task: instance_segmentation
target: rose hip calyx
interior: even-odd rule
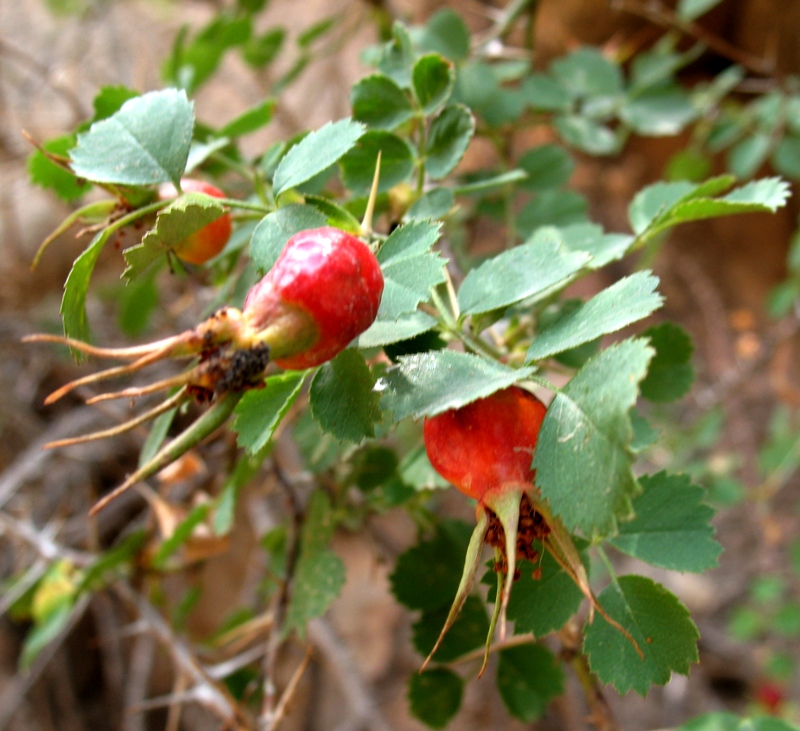
[[[547,410],[540,400],[521,387],[512,386],[463,406],[428,418],[424,422],[423,433],[428,458],[435,469],[461,492],[478,501],[476,510],[477,524],[469,542],[462,575],[453,604],[437,641],[423,664],[422,669],[429,663],[467,598],[480,563],[482,546],[487,543],[494,548],[498,586],[495,607],[486,643],[480,676],[487,666],[491,643],[498,621],[500,641],[505,640],[507,607],[516,573],[517,556],[533,559],[538,554],[532,542],[538,540],[589,600],[592,612],[596,611],[631,642],[642,658],[642,651],[632,636],[603,610],[590,587],[587,573],[571,535],[559,518],[552,513],[536,488],[532,463],[539,435]]]

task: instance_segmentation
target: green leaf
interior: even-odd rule
[[[721,199],[711,198],[729,189],[736,179],[730,175],[722,175],[708,180],[700,184],[693,184],[686,181],[679,181],[668,183],[657,183],[643,189],[636,195],[629,208],[629,220],[634,231],[640,235],[646,232],[651,236],[681,221],[690,220],[693,213],[700,218],[724,214],[710,211]],[[767,179],[732,191],[727,195],[733,195],[738,190],[744,192],[744,196],[753,198],[752,203],[762,200],[776,206],[781,205],[781,192],[785,198],[786,190],[777,183],[784,183],[778,179]],[[676,216],[678,211],[685,211],[681,217]],[[757,186],[756,190],[747,190],[752,186]],[[731,212],[745,212],[727,208]],[[701,210],[694,210],[699,203]],[[758,183],[766,183],[763,187]]]
[[[448,175],[461,160],[475,131],[475,120],[468,108],[459,104],[446,106],[442,111],[432,122],[427,140],[426,151],[426,169],[429,176],[435,180],[440,179]]]
[[[751,178],[761,167],[767,159],[772,147],[772,140],[770,134],[757,132],[749,135],[732,147],[729,152],[727,162],[729,168],[738,179],[743,180]]]
[[[168,559],[176,553],[190,538],[194,529],[206,519],[210,504],[203,503],[193,508],[189,513],[177,526],[174,531],[160,546],[152,561],[153,565],[156,569],[164,569],[167,565]]]
[[[409,339],[433,329],[438,324],[436,320],[422,311],[415,311],[401,316],[396,320],[389,319],[385,320],[377,319],[370,328],[358,337],[358,348],[369,348],[388,345]]]
[[[782,138],[776,147],[772,155],[771,160],[773,166],[778,173],[794,179],[800,179],[800,137],[789,135]]]
[[[93,100],[94,115],[93,122],[108,118],[121,109],[125,102],[136,97],[140,96],[139,92],[120,85],[102,87]]]
[[[416,98],[425,115],[430,115],[445,105],[453,91],[455,83],[455,74],[452,64],[438,54],[434,53],[424,55],[417,60],[413,67],[412,78],[413,87]]]
[[[709,522],[715,513],[712,508],[704,504],[705,491],[693,484],[687,475],[672,475],[662,471],[654,475],[641,477],[639,481],[643,491],[633,502],[635,516],[632,520],[619,524],[619,535],[611,539],[611,544],[625,553],[655,566],[678,571],[701,572],[716,566],[721,547],[714,538],[714,530]]]
[[[621,577],[598,596],[599,605],[635,639],[644,656],[642,661],[629,639],[595,613],[594,622],[586,625],[584,647],[591,669],[603,683],[612,684],[621,695],[633,690],[644,697],[652,684],[664,685],[668,682],[673,671],[687,676],[691,664],[698,660],[697,641],[699,634],[686,609],[677,598],[660,585],[645,577],[632,575]]]
[[[466,600],[457,617],[445,636],[434,657],[435,662],[448,663],[484,645],[489,631],[489,621],[484,604],[480,598],[471,594]],[[412,626],[413,644],[422,657],[427,657],[433,648],[447,619],[450,608],[447,604],[424,613]]]
[[[731,712],[714,712],[699,716],[679,727],[677,731],[798,731],[798,726],[782,719],[771,716],[764,716],[748,718],[740,718]]]
[[[541,638],[553,632],[560,630],[578,610],[583,600],[583,595],[575,583],[557,562],[549,551],[545,551],[539,543],[538,548],[542,559],[535,565],[526,561],[520,564],[521,573],[519,580],[515,582],[508,606],[507,616],[509,620],[514,622],[514,634],[532,633],[535,638]],[[539,578],[533,578],[535,569]],[[492,583],[496,584],[492,571]]]
[[[649,315],[663,304],[663,298],[657,293],[658,279],[648,271],[640,271],[616,282],[576,309],[559,319],[555,324],[541,332],[534,340],[526,356],[526,361],[540,360],[592,341],[603,335],[615,332]]]
[[[380,420],[379,395],[373,391],[374,377],[360,353],[354,350],[346,349],[318,370],[311,384],[309,396],[312,415],[324,430],[340,440],[357,443],[374,436],[374,424]]]
[[[31,183],[47,190],[52,190],[62,200],[69,203],[75,201],[91,190],[92,186],[81,181],[73,174],[49,159],[43,152],[37,149],[28,157],[28,172]],[[55,155],[64,156],[72,149],[75,143],[75,137],[71,134],[45,141],[41,146],[44,150]]]
[[[323,19],[314,23],[299,34],[297,41],[299,46],[304,47],[308,47],[335,27],[342,19],[338,16],[331,16],[331,17]]]
[[[621,92],[623,87],[623,78],[620,66],[606,58],[597,48],[583,47],[553,62],[551,66],[551,72],[564,88],[573,96],[578,98],[604,96],[612,96]]]
[[[533,372],[532,368],[513,369],[495,361],[487,360],[474,355],[450,350],[444,350],[401,357],[399,365],[390,368],[376,386],[384,392],[381,405],[392,414],[396,422],[408,417],[418,418],[434,415],[454,408],[458,408],[500,390],[526,378]]]
[[[406,93],[390,78],[382,74],[376,74],[361,79],[351,88],[350,101],[355,119],[373,128],[391,130],[398,126],[412,117],[414,113],[411,103]]]
[[[106,228],[99,232],[88,246],[75,260],[65,283],[60,311],[62,317],[65,336],[75,339],[85,341],[90,340],[90,332],[86,310],[86,303],[89,282],[95,265],[104,245],[112,234],[112,230]],[[73,351],[73,355],[79,360],[83,358],[78,351]]]
[[[450,606],[456,594],[462,571],[464,559],[472,530],[466,523],[455,521],[444,521],[436,527],[434,535],[430,539],[423,540],[400,555],[389,578],[393,593],[399,602],[410,609],[428,612]]]
[[[582,251],[587,253],[592,257],[586,268],[593,270],[599,269],[611,262],[621,259],[628,251],[634,240],[633,236],[626,234],[605,234],[600,226],[588,223],[580,223],[560,228],[560,233],[565,247],[571,251]]]
[[[73,601],[62,604],[45,618],[43,622],[35,625],[27,634],[20,655],[19,665],[21,670],[29,670],[36,658],[45,647],[61,635],[66,629],[72,616],[74,605]]]
[[[588,205],[586,198],[582,195],[574,191],[549,189],[538,193],[532,200],[525,205],[519,213],[517,221],[519,234],[524,237],[529,237],[539,229],[546,226],[565,227],[572,225],[577,225],[585,222]]]
[[[620,118],[633,129],[636,134],[647,136],[675,136],[696,118],[697,113],[687,92],[676,84],[669,84],[646,90],[627,99],[620,111]]]
[[[589,261],[589,255],[582,252],[571,252],[564,247],[556,229],[541,229],[526,243],[495,256],[470,271],[465,278],[458,292],[458,301],[463,314],[478,314],[506,307],[522,300],[539,298],[568,283]]]
[[[142,335],[148,328],[152,315],[159,303],[159,288],[155,279],[160,268],[152,267],[146,274],[125,286],[120,286],[116,294],[116,299],[118,308],[117,325],[124,334],[131,338]]]
[[[447,216],[455,204],[455,199],[454,192],[450,188],[438,187],[428,191],[415,201],[405,214],[405,221],[418,220],[441,219]]]
[[[378,153],[381,152],[380,175],[378,192],[386,192],[409,177],[414,167],[414,151],[404,139],[390,132],[382,130],[370,130],[361,137],[356,146],[340,159],[340,163],[344,185],[356,194],[365,195],[370,191],[375,171]]]
[[[415,56],[412,39],[406,26],[401,21],[395,21],[392,28],[392,40],[383,47],[377,65],[381,72],[393,79],[401,88],[409,88],[411,84],[411,79]]]
[[[539,645],[531,644],[501,650],[499,656],[497,682],[498,690],[503,701],[512,716],[528,723],[544,716],[550,701],[564,692],[564,674],[555,657],[548,649]]]
[[[649,328],[642,335],[648,337],[656,353],[650,364],[647,375],[640,385],[641,395],[653,402],[667,402],[676,400],[688,393],[694,380],[694,369],[691,363],[693,347],[690,335],[680,326],[668,322]]]
[[[269,443],[277,427],[300,393],[307,371],[287,371],[267,378],[263,388],[251,390],[244,394],[234,410],[235,418],[233,430],[237,435],[237,443],[251,454],[257,454]]]
[[[432,288],[445,281],[444,266],[445,262],[437,252],[432,252],[431,248],[439,237],[440,224],[427,221],[413,221],[394,230],[377,253],[384,278],[384,289],[377,318],[381,322],[393,322],[403,315],[414,312],[420,302],[429,301]]]
[[[286,37],[286,29],[279,27],[268,30],[260,36],[251,36],[245,43],[242,50],[242,56],[246,63],[255,69],[262,69],[274,61],[283,47]]]
[[[466,60],[470,54],[471,36],[469,30],[461,16],[451,8],[441,8],[429,18],[417,40],[419,45],[423,50],[435,52],[453,61],[457,62]]]
[[[552,144],[544,144],[529,150],[520,157],[517,163],[519,167],[527,173],[527,179],[521,182],[519,187],[534,192],[560,187],[568,183],[575,169],[575,162],[571,154],[560,145]]]
[[[300,550],[295,570],[291,596],[283,629],[284,637],[294,629],[302,639],[305,635],[305,629],[307,622],[325,613],[332,602],[338,596],[345,581],[345,568],[341,559],[328,548],[335,526],[330,500],[322,490],[316,490],[311,496],[300,540]]]
[[[337,162],[354,147],[365,131],[364,125],[349,119],[344,119],[333,123],[328,123],[316,131],[310,133],[290,149],[281,160],[275,173],[273,183],[275,195],[304,183]]]
[[[616,533],[618,519],[630,516],[632,512],[631,499],[640,490],[632,471],[633,454],[629,446],[633,435],[628,412],[636,400],[639,382],[643,379],[653,352],[646,341],[629,339],[606,349],[590,360],[557,395],[549,407],[540,432],[533,464],[538,488],[570,531],[578,528],[590,540]]]
[[[144,236],[141,243],[128,248],[124,252],[127,267],[123,274],[126,279],[130,280],[141,275],[152,263],[175,248],[191,235],[225,214],[225,208],[212,197],[202,193],[193,192],[182,195],[158,213],[155,226]]]
[[[178,187],[187,161],[194,123],[193,103],[188,100],[184,91],[166,89],[145,94],[129,100],[112,116],[93,124],[89,131],[78,136],[77,145],[71,152],[71,166],[76,175],[94,182],[128,185],[151,185],[170,181]]]
[[[557,117],[554,121],[554,125],[558,133],[566,143],[585,153],[596,156],[612,155],[619,152],[621,145],[621,141],[611,128],[600,124],[583,116],[573,115]]]
[[[519,169],[513,170],[459,185],[454,187],[452,192],[457,195],[468,195],[481,194],[499,189],[507,188],[513,184],[525,180],[527,176],[523,170]]]
[[[523,81],[519,93],[533,109],[542,111],[565,112],[569,110],[571,106],[570,96],[565,86],[549,75],[534,72]]]
[[[276,100],[272,99],[265,99],[265,100],[248,109],[224,126],[219,132],[220,136],[231,138],[235,138],[249,134],[254,132],[269,124],[272,119],[276,104]]]
[[[306,204],[310,204],[319,210],[326,218],[327,224],[336,228],[352,233],[357,236],[362,233],[361,224],[357,218],[348,210],[329,198],[305,193],[304,197]]]
[[[431,728],[436,729],[443,729],[457,713],[461,705],[464,686],[463,680],[450,670],[443,668],[436,668],[420,673],[416,673],[411,676],[409,683],[408,695],[411,713],[416,718]]]
[[[720,4],[721,0],[679,0],[676,10],[676,14],[683,22],[691,22]]]
[[[292,204],[281,207],[264,217],[255,228],[250,242],[250,256],[253,263],[262,275],[272,268],[289,239],[295,234],[305,230],[325,226],[327,222],[326,216],[315,207],[310,205]]]

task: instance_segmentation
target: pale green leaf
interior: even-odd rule
[[[683,22],[690,22],[701,16],[720,4],[721,0],[679,0],[676,10],[676,14]]]
[[[575,168],[575,162],[571,154],[560,145],[552,144],[544,144],[529,150],[520,157],[517,163],[520,169],[527,173],[527,179],[520,183],[521,188],[531,191],[538,191],[560,187],[568,183]]]
[[[275,99],[268,98],[260,102],[242,113],[228,123],[218,132],[221,137],[235,138],[249,134],[254,132],[269,124],[272,119],[275,108],[277,103]]]
[[[591,155],[600,156],[616,154],[620,150],[621,141],[612,129],[586,117],[577,115],[558,116],[554,122],[554,126],[564,141],[579,150]]]
[[[89,131],[78,136],[77,145],[71,152],[71,166],[76,175],[94,182],[128,185],[151,185],[169,181],[178,186],[187,161],[194,124],[193,104],[188,100],[184,91],[168,89],[152,92],[130,99],[113,115],[92,125]]]
[[[589,254],[566,250],[562,245],[561,237],[556,229],[540,229],[527,243],[497,255],[470,271],[462,283],[458,293],[459,306],[464,314],[478,314],[505,307],[522,300],[540,297],[551,292],[556,288],[564,285],[589,262]]]
[[[422,311],[414,311],[401,316],[396,320],[390,319],[386,320],[376,319],[372,326],[359,337],[357,342],[359,348],[369,348],[387,345],[409,339],[433,329],[437,324],[437,320]]]
[[[460,407],[491,394],[524,379],[534,371],[530,368],[513,369],[494,361],[486,360],[474,355],[450,350],[442,350],[401,357],[398,365],[389,369],[384,378],[379,380],[377,388],[383,392],[382,407],[391,412],[396,422],[408,417],[432,416],[447,410]]]
[[[561,318],[553,325],[540,333],[534,340],[526,356],[526,361],[539,360],[592,341],[603,335],[615,332],[635,322],[648,316],[662,305],[663,299],[656,290],[659,280],[648,271],[641,271],[622,279],[604,290],[575,310]]]
[[[618,520],[629,517],[632,512],[631,500],[640,489],[632,472],[633,455],[630,445],[633,434],[628,413],[638,396],[638,384],[644,377],[653,352],[646,341],[630,339],[609,347],[591,359],[556,396],[549,407],[539,435],[533,466],[536,471],[536,483],[542,494],[570,531],[578,529],[590,540],[616,533]]]
[[[334,164],[353,147],[366,131],[364,125],[349,119],[344,119],[333,123],[329,123],[306,136],[288,151],[279,164],[274,176],[274,192],[276,196],[284,191],[302,184]]]

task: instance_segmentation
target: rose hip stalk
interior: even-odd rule
[[[585,569],[569,532],[542,501],[534,484],[534,472],[531,468],[539,432],[546,413],[546,406],[531,393],[515,385],[464,406],[426,419],[423,431],[427,454],[434,468],[460,491],[478,501],[476,512],[477,524],[468,546],[463,573],[454,601],[438,640],[422,667],[427,667],[470,592],[484,542],[495,548],[498,591],[480,675],[486,669],[491,639],[499,619],[501,641],[505,639],[507,608],[514,579],[518,554],[534,562],[539,556],[532,546],[532,541],[538,539],[579,587],[594,608],[638,647],[628,633],[606,614],[598,604],[590,587]]]
[[[155,408],[115,428],[47,445],[54,447],[108,437],[126,431],[191,398],[216,402],[202,417],[93,508],[94,513],[122,491],[160,470],[221,425],[232,411],[245,389],[260,387],[269,361],[285,369],[307,369],[332,359],[373,323],[377,314],[384,285],[379,263],[365,242],[336,228],[325,227],[300,232],[290,238],[271,271],[248,292],[242,311],[232,307],[223,308],[191,330],[147,345],[118,349],[99,348],[65,337],[45,335],[28,336],[27,341],[45,341],[62,343],[88,354],[133,362],[75,380],[52,393],[45,402],[52,403],[79,386],[138,371],[145,366],[165,358],[198,357],[198,363],[181,374],[146,386],[97,395],[86,403],[118,398],[130,398],[178,387],[178,392]]]

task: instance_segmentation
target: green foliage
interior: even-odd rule
[[[94,123],[88,131],[78,135],[76,145],[71,151],[71,168],[77,176],[93,182],[140,186],[171,182],[178,187],[187,161],[194,123],[193,106],[184,93],[173,89],[150,93],[130,99],[114,115]]]
[[[711,475],[708,494],[689,477],[666,470],[643,476],[639,458],[650,446],[663,464],[662,407],[689,393],[694,377],[692,339],[674,323],[639,324],[664,304],[651,265],[675,225],[741,213],[770,213],[787,203],[789,184],[773,176],[738,185],[766,166],[800,180],[800,98],[788,83],[743,101],[736,91],[747,71],[734,66],[705,84],[687,84],[682,71],[704,51],[699,45],[685,50],[674,33],[625,59],[612,48],[578,47],[535,73],[530,53],[496,54],[528,18],[532,34],[536,13],[505,14],[477,39],[454,9],[443,8],[420,27],[381,21],[382,43],[362,56],[372,70],[350,88],[351,117],[304,130],[252,155],[238,141],[270,124],[287,88],[348,31],[336,16],[291,32],[261,23],[265,0],[238,0],[197,29],[182,28],[162,71],[171,88],[147,93],[110,85],[96,94],[92,119],[42,145],[29,159],[30,181],[70,203],[98,188],[107,198],[73,212],[54,234],[81,222],[96,233],[67,276],[61,310],[66,335],[88,341],[92,273],[106,245],[122,230],[141,230],[142,239],[124,250],[118,324],[127,335],[143,333],[170,293],[161,286],[175,244],[227,212],[234,218],[234,237],[221,255],[180,281],[186,292],[212,307],[240,305],[255,280],[272,268],[292,234],[329,224],[364,238],[380,263],[385,285],[376,321],[339,355],[311,371],[266,372],[263,381],[233,397],[232,440],[210,431],[201,436],[228,445],[203,455],[215,468],[211,499],[188,504],[177,527],[158,543],[149,527],[96,556],[80,569],[54,562],[26,595],[31,628],[22,651],[24,668],[69,626],[86,594],[137,569],[146,549],[155,593],[167,571],[185,571],[183,550],[195,536],[234,536],[247,486],[271,471],[292,507],[261,541],[269,557],[261,588],[286,609],[274,613],[276,638],[305,637],[308,622],[324,614],[345,584],[345,565],[329,547],[338,526],[359,531],[374,513],[405,509],[422,537],[399,556],[389,579],[396,600],[415,613],[412,642],[422,656],[432,651],[459,585],[471,527],[439,518],[435,493],[448,485],[431,466],[420,437],[420,421],[521,383],[550,402],[533,459],[538,507],[551,523],[549,537],[530,546],[536,561],[521,560],[506,612],[516,638],[496,651],[496,688],[511,715],[528,724],[540,718],[565,685],[566,657],[519,636],[545,638],[567,625],[594,590],[599,594],[583,633],[583,652],[599,682],[642,695],[697,660],[697,631],[679,599],[648,578],[589,571],[607,545],[663,570],[699,572],[715,567],[719,554],[707,501],[743,490],[728,471]],[[668,162],[667,179],[638,191],[628,207],[629,231],[607,231],[589,220],[588,198],[569,187],[582,155],[613,157],[635,136],[675,136],[692,140]],[[497,574],[487,571],[488,592],[469,594],[433,659],[434,667],[411,677],[408,694],[412,715],[434,729],[446,726],[460,709],[465,683],[449,666],[483,647],[491,624],[485,602],[497,602]],[[267,84],[262,100],[213,126],[196,119],[192,96],[215,77],[227,55],[235,54]],[[731,632],[740,639],[800,636],[800,609],[785,584],[763,581],[729,618]],[[778,490],[800,465],[796,422],[779,412],[758,461],[766,490]],[[194,193],[154,203],[154,186],[202,168],[204,177],[231,182],[225,202]],[[185,404],[155,418],[139,464],[148,465],[192,412]],[[791,312],[800,296],[800,236],[796,236],[788,258],[789,277],[772,295],[775,316]],[[300,490],[272,450],[281,423],[296,443],[304,479]],[[771,721],[716,714],[698,719],[685,729],[772,728]],[[695,449],[712,447],[722,426],[711,416],[684,438]],[[680,0],[674,12],[690,24],[717,5],[719,0]],[[174,610],[170,621],[178,626],[199,595],[195,587]],[[470,159],[470,170],[461,164],[475,140],[492,154]],[[252,702],[240,676],[229,680],[243,706]],[[380,154],[377,194],[362,225]],[[221,344],[208,341],[197,357],[206,362]],[[703,178],[723,161],[732,174]],[[687,473],[710,476],[686,457]],[[255,670],[245,681],[264,681]]]
[[[586,627],[584,649],[592,669],[602,682],[611,684],[622,694],[633,690],[644,697],[652,684],[664,685],[669,680],[672,672],[688,675],[690,665],[698,660],[696,644],[699,635],[685,608],[674,595],[653,581],[641,576],[622,576],[599,595],[598,600],[606,612],[628,632],[642,653],[641,658],[631,640],[598,616]]]
[[[591,539],[616,533],[618,521],[632,516],[632,498],[640,491],[632,470],[633,454],[630,448],[632,432],[628,411],[636,400],[637,386],[644,376],[653,352],[643,340],[626,340],[603,351],[591,359],[557,395],[549,408],[541,430],[533,465],[537,472],[537,487],[570,529],[577,529]]]

